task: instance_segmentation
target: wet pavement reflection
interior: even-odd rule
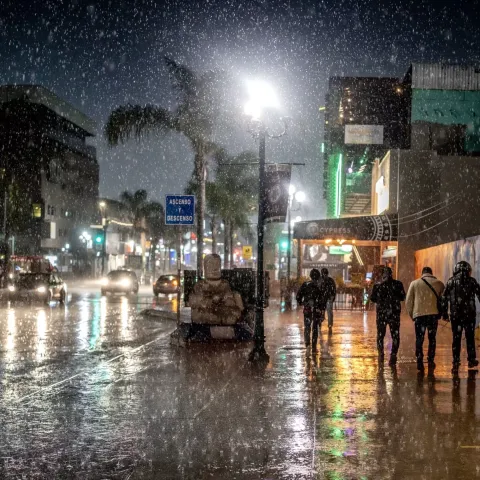
[[[146,290],[139,296],[101,298],[97,292],[81,290],[73,294],[67,307],[34,305],[1,306],[0,317],[0,478],[34,478],[263,479],[411,479],[477,478],[480,474],[480,445],[475,373],[462,369],[458,378],[451,377],[451,334],[448,327],[439,328],[437,347],[437,370],[418,376],[414,356],[414,334],[411,320],[403,318],[399,362],[395,370],[378,365],[375,347],[375,324],[373,315],[337,311],[333,334],[329,335],[323,326],[317,354],[302,347],[303,325],[300,311],[281,315],[274,303],[266,317],[267,349],[272,357],[269,366],[252,366],[245,361],[250,345],[193,346],[186,349],[169,346],[169,335],[176,325],[171,319],[145,318],[138,313],[147,306],[155,306],[171,313],[175,307],[169,298],[154,299]]]

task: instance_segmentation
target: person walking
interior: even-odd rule
[[[322,268],[321,271],[322,280],[325,290],[326,300],[326,309],[328,324],[329,333],[331,333],[333,326],[333,306],[336,296],[336,286],[335,282],[333,278],[329,276],[329,272],[327,268]]]
[[[468,368],[475,368],[479,363],[476,358],[475,337],[476,313],[475,296],[480,300],[480,286],[475,278],[471,277],[472,267],[467,261],[460,261],[455,265],[453,276],[447,282],[442,298],[442,307],[445,313],[449,312],[449,317],[451,324],[453,337],[452,344],[452,374],[457,374],[459,370],[461,346],[462,332],[465,331],[465,335],[467,347]]]
[[[387,325],[389,326],[392,340],[392,346],[389,364],[393,368],[397,362],[397,356],[400,343],[400,325],[401,303],[406,297],[404,288],[402,282],[393,279],[393,273],[391,268],[385,266],[382,277],[382,280],[374,285],[370,300],[377,305],[376,309],[377,321],[377,344],[379,363],[383,364],[384,358],[384,338],[386,334]]]
[[[304,341],[307,348],[310,344],[310,333],[312,342],[312,350],[316,351],[319,327],[324,318],[326,303],[326,297],[323,282],[321,282],[321,275],[319,269],[312,269],[310,273],[311,280],[303,283],[298,292],[296,298],[298,304],[304,306],[303,310],[304,316]]]
[[[424,372],[424,362],[423,347],[425,332],[428,331],[428,341],[429,343],[427,357],[429,371],[433,371],[435,368],[436,335],[438,326],[438,320],[442,317],[441,296],[445,287],[443,283],[434,276],[431,268],[427,266],[423,268],[421,277],[410,284],[406,298],[406,310],[414,322],[415,326],[416,342],[416,349],[415,353],[417,361],[417,368],[420,372]]]

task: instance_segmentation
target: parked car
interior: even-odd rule
[[[158,279],[153,285],[153,292],[155,296],[162,294],[169,295],[178,293],[180,286],[179,278],[178,275],[161,275]]]
[[[66,303],[67,293],[67,285],[56,273],[22,273],[15,277],[8,287],[8,297],[10,301],[23,300],[40,300],[48,304],[54,299],[62,304]]]
[[[105,295],[108,293],[138,293],[139,289],[139,283],[136,274],[130,270],[115,270],[108,273],[108,274],[102,281],[101,294]]]

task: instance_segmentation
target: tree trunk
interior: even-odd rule
[[[203,142],[199,141],[194,144],[195,150],[195,171],[198,188],[198,195],[196,201],[197,233],[197,275],[200,279],[203,275],[203,260],[204,226],[206,197],[206,170],[204,148]]]
[[[229,256],[230,252],[229,245],[229,237],[230,239],[229,232],[229,224],[225,220],[223,221],[224,225],[224,268],[227,269],[229,268]]]
[[[212,253],[215,254],[217,253],[217,224],[216,220],[215,215],[213,215],[211,220],[212,240]]]
[[[230,224],[229,229],[229,235],[230,255],[230,268],[233,268],[234,266],[234,239],[233,241],[234,235],[234,229],[232,224]]]

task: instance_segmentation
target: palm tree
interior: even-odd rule
[[[203,227],[205,212],[206,158],[217,148],[210,140],[213,131],[214,121],[218,115],[218,92],[214,89],[219,75],[212,72],[201,74],[194,72],[185,66],[178,64],[170,58],[165,57],[165,62],[170,74],[172,85],[177,95],[178,105],[175,110],[171,111],[162,107],[149,105],[143,107],[136,105],[128,105],[119,107],[111,113],[105,128],[105,135],[110,145],[114,146],[125,142],[134,137],[138,140],[154,132],[165,133],[169,131],[175,131],[184,135],[190,142],[194,155],[194,174],[198,187],[198,195],[196,207],[198,252],[197,257],[197,270],[200,277],[202,273],[203,243]]]

